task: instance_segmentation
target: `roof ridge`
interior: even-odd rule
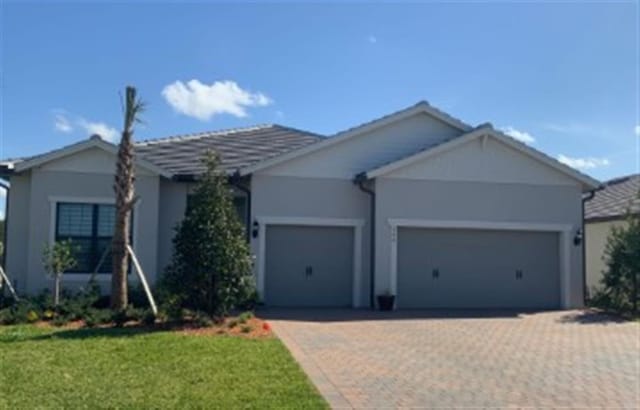
[[[276,127],[296,132],[307,134],[310,136],[314,136],[320,138],[327,138],[327,136],[321,134],[298,128],[274,123],[275,124],[269,124],[273,127]]]
[[[195,133],[181,134],[167,137],[147,139],[139,141],[134,143],[135,146],[143,146],[164,143],[197,139],[212,136],[225,135],[271,128],[279,125],[268,123],[263,124],[259,124],[251,126],[230,128],[217,130],[197,132]]]
[[[464,132],[471,131],[474,127],[459,119],[447,113],[432,105],[426,100],[421,100],[414,104],[387,114],[359,124],[333,134],[330,136],[332,137],[347,133],[375,123],[382,122],[389,118],[391,118],[411,111],[421,107],[425,107],[429,110],[434,112],[435,114],[447,119],[453,123],[457,123],[469,129]]]
[[[605,182],[604,183],[605,186],[617,185],[618,184],[626,182],[633,179],[640,178],[640,174],[634,173],[635,174],[630,174],[613,178]]]

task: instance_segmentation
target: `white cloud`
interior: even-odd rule
[[[586,170],[591,169],[602,167],[610,165],[610,161],[606,158],[597,158],[591,157],[581,158],[569,157],[561,154],[557,156],[557,160],[571,167],[578,169]]]
[[[524,143],[532,144],[536,141],[534,137],[530,134],[526,132],[518,130],[511,126],[501,127],[500,129],[502,132]]]
[[[635,126],[634,131],[636,136],[640,137],[640,124]]]
[[[373,35],[370,35],[367,39],[369,43],[373,44],[377,43],[377,37]]]
[[[217,81],[208,86],[195,79],[185,83],[177,81],[164,87],[162,94],[165,99],[177,112],[205,121],[218,114],[229,114],[239,117],[247,117],[247,107],[266,106],[271,104],[272,100],[263,93],[253,93],[243,89],[233,81]]]
[[[71,123],[67,117],[63,114],[59,113],[54,115],[54,126],[57,131],[65,133],[70,133],[73,131],[73,127]]]
[[[115,142],[118,137],[119,133],[116,129],[111,127],[104,123],[100,122],[92,122],[87,120],[83,118],[79,118],[77,122],[78,126],[84,129],[89,136],[96,134],[100,135],[104,140],[111,142]]]

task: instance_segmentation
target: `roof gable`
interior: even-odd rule
[[[96,136],[92,136],[91,138],[47,153],[30,158],[15,164],[14,168],[15,172],[22,172],[37,167],[44,166],[53,162],[58,161],[89,150],[93,150],[97,149],[113,155],[117,155],[117,146],[107,142]],[[136,165],[141,167],[155,174],[169,178],[173,175],[154,164],[142,158],[136,158]]]
[[[255,164],[241,170],[242,175],[246,175],[278,165],[339,144],[361,135],[365,134],[401,121],[419,114],[425,114],[445,124],[462,132],[468,132],[472,127],[430,105],[426,101],[422,101],[410,107],[338,133],[328,138],[317,143]]]
[[[450,172],[455,161],[455,172],[459,174],[467,172],[467,177],[474,180],[489,179],[493,176],[497,180],[527,183],[545,182],[555,184],[565,184],[571,181],[578,182],[586,190],[594,189],[599,186],[599,182],[522,143],[495,130],[489,125],[483,125],[464,135],[430,147],[399,160],[365,172],[366,178],[374,178],[383,176],[402,175],[406,177],[415,177],[417,173],[428,174],[433,178],[436,172]],[[478,158],[487,143],[488,139],[501,145],[493,147],[492,157],[486,164],[480,172],[474,171],[472,166],[481,167],[486,158]],[[454,150],[458,149],[473,141],[479,141],[479,150],[449,154]],[[437,158],[444,155],[450,155],[445,164]],[[500,175],[500,173],[512,173],[517,170],[519,175]],[[442,166],[438,169],[438,162],[445,167],[451,168],[447,171]],[[522,162],[520,155],[524,155],[528,160]],[[466,159],[458,158],[458,154],[466,155]],[[460,161],[470,161],[469,165]],[[535,167],[535,163],[544,167]],[[514,157],[511,153],[519,154]],[[432,161],[429,165],[426,161]]]

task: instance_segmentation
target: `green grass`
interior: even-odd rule
[[[28,325],[0,327],[0,409],[25,408],[267,408],[327,408],[326,404],[279,340],[272,338],[255,340],[228,336],[194,336],[171,332],[148,332],[132,329],[95,329],[61,330],[43,329]]]

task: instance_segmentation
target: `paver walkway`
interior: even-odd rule
[[[266,310],[263,314],[333,408],[563,408],[640,408],[640,322],[626,322],[591,312],[571,311],[527,313],[509,312],[394,312],[388,313],[346,310]]]

